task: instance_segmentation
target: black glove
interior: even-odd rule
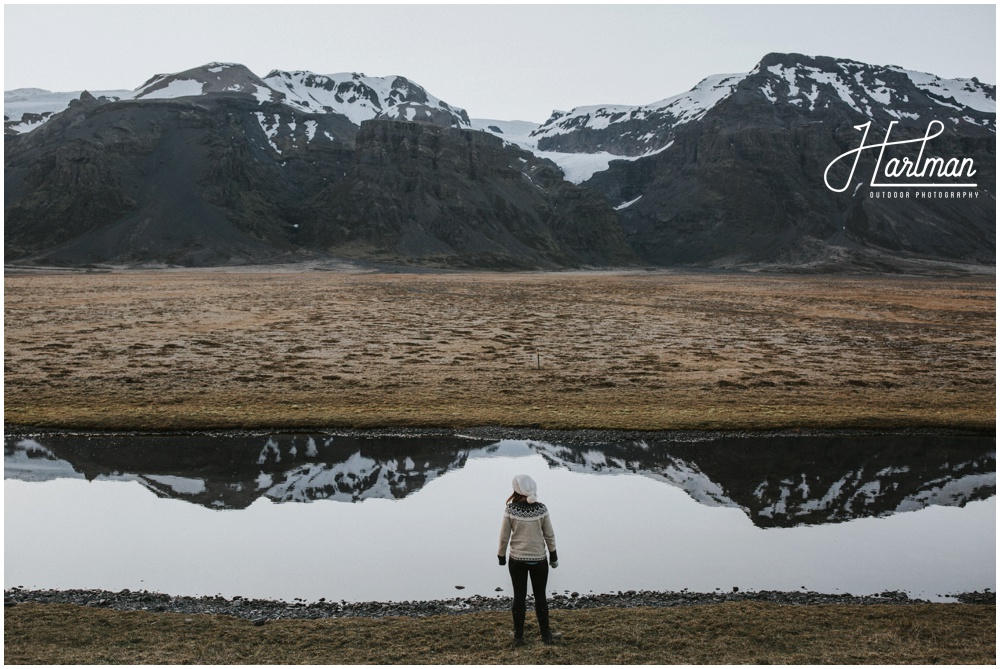
[[[500,567],[501,566],[505,566],[506,564],[506,556],[504,555],[497,555]]]
[[[558,568],[558,559],[557,554],[554,550],[549,553],[549,563],[551,568]]]

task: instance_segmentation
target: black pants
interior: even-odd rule
[[[547,602],[545,595],[549,568],[547,561],[529,562],[523,562],[511,559],[508,564],[514,592],[512,609],[515,637],[522,639],[526,612],[526,605],[527,583],[530,575],[535,609],[541,635],[545,640],[550,636],[549,617]]]

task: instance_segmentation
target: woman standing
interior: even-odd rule
[[[519,475],[513,479],[513,494],[508,498],[501,527],[498,557],[500,566],[508,564],[506,555],[509,543],[510,551],[509,569],[514,592],[512,609],[514,628],[515,645],[523,645],[526,608],[527,581],[530,577],[534,599],[535,611],[542,639],[547,645],[552,643],[559,637],[551,632],[547,602],[545,594],[549,567],[557,568],[558,564],[554,534],[547,507],[536,500],[537,487],[531,476]]]

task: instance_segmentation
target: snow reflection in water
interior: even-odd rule
[[[5,439],[5,586],[140,589],[178,594],[215,594],[315,600],[427,599],[509,590],[508,579],[493,557],[502,506],[513,473],[528,472],[539,482],[541,499],[551,507],[560,547],[561,568],[552,574],[552,589],[601,592],[634,589],[799,589],[860,594],[899,589],[924,598],[995,586],[995,441],[991,438],[925,436],[736,438],[711,436],[581,445],[535,441],[483,441],[452,437],[395,438],[333,435],[209,435],[174,437],[48,435]]]

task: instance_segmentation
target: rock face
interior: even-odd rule
[[[312,243],[344,254],[438,263],[447,265],[491,267],[552,267],[586,265],[632,264],[637,260],[625,243],[612,209],[596,191],[586,191],[563,181],[557,168],[488,134],[419,123],[377,120],[363,123],[357,136],[352,168],[348,178],[324,191],[311,206],[311,228],[303,233]]]
[[[273,260],[298,249],[296,227],[302,203],[322,189],[329,179],[341,178],[350,163],[353,127],[340,116],[320,116],[308,120],[283,106],[229,96],[100,104],[97,100],[81,101],[40,128],[7,143],[5,165],[5,248],[8,258],[31,258],[37,262],[76,265],[105,262],[130,263],[154,262],[196,266]],[[307,141],[307,120],[313,123],[318,136],[314,142]]]
[[[831,58],[770,53],[750,73],[709,77],[684,94],[639,107],[603,105],[558,112],[539,127],[521,122],[471,122],[466,111],[442,101],[406,78],[276,71],[261,79],[240,64],[214,63],[176,74],[157,75],[127,96],[82,96],[63,111],[41,108],[46,92],[26,89],[8,96],[25,110],[18,121],[7,120],[5,140],[5,251],[8,261],[28,263],[165,263],[193,266],[288,261],[327,255],[436,266],[526,268],[650,265],[829,271],[894,270],[932,261],[995,265],[995,86]],[[928,157],[967,165],[971,188],[914,188],[914,169],[891,190],[872,183],[878,165],[923,165]],[[890,146],[882,161],[877,150],[863,150],[855,166],[851,154],[864,139],[866,145],[907,139],[910,144]]]

